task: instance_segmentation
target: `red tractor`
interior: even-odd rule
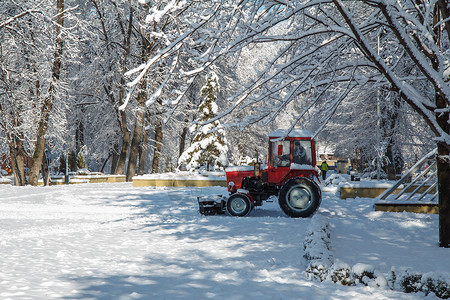
[[[257,163],[253,166],[245,166],[227,167],[226,172],[227,184],[230,197],[217,196],[213,199],[205,197],[198,197],[200,213],[207,215],[227,212],[233,216],[247,216],[255,206],[261,206],[263,202],[273,196],[278,196],[279,205],[286,214],[292,217],[308,217],[314,214],[320,205],[321,201],[321,191],[314,178],[318,179],[315,169],[316,164],[315,153],[315,144],[310,131],[306,130],[293,130],[288,133],[284,130],[277,130],[269,135],[269,149],[268,154],[269,158],[267,166],[262,169],[257,156]]]

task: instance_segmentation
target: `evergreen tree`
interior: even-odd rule
[[[221,169],[228,165],[228,160],[227,156],[228,148],[226,144],[225,132],[219,121],[207,122],[217,115],[218,107],[216,103],[217,95],[219,92],[218,76],[214,73],[210,73],[206,79],[206,84],[202,87],[201,92],[203,100],[198,109],[199,116],[195,123],[191,128],[191,132],[194,136],[191,146],[179,157],[178,166],[179,170],[183,165],[188,170],[192,171],[197,169],[204,168],[209,171],[217,167]]]

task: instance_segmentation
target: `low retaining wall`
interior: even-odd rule
[[[340,199],[353,198],[358,198],[356,197],[365,198],[376,198],[383,193],[387,189],[391,187],[387,184],[379,184],[381,185],[367,186],[361,186],[353,185],[345,186],[347,185],[340,186]],[[405,192],[410,193],[413,191],[419,186],[413,185]],[[422,193],[426,191],[429,186],[425,186],[419,189],[418,193]],[[403,188],[402,187],[396,189],[392,194],[397,194],[401,192]],[[436,191],[435,188],[428,192],[433,195]]]
[[[221,186],[226,187],[227,185],[226,176],[208,175],[190,175],[187,173],[184,175],[176,173],[168,173],[166,174],[153,174],[138,176],[133,177],[133,186],[136,187],[152,186],[161,187],[186,187],[191,186],[198,187]]]
[[[375,211],[394,212],[407,212],[418,213],[435,214],[439,214],[439,205],[435,203],[379,203],[374,204]]]
[[[126,182],[126,176],[124,175],[78,175],[74,176],[70,176],[69,184],[95,183],[107,183]],[[65,183],[64,178],[52,178],[50,181],[50,185],[64,185]],[[43,182],[41,179],[38,184],[43,186]]]
[[[50,180],[50,186],[57,185],[65,185],[65,183],[64,179],[54,179]],[[69,182],[69,184],[78,184],[89,183],[89,180],[83,180],[71,179]],[[41,179],[38,183],[38,185],[44,185],[43,181]]]
[[[126,182],[126,176],[124,175],[94,175],[92,176],[76,176],[73,178],[78,179],[84,179],[89,180],[90,183],[109,183]]]
[[[352,198],[358,198],[356,197],[365,198],[375,198],[382,194],[387,188],[367,187],[340,187],[340,197],[341,199]],[[396,189],[393,194],[398,194],[401,190],[402,189]]]
[[[226,180],[210,180],[204,179],[200,180],[192,179],[139,179],[133,178],[133,186],[136,187],[152,186],[161,187],[186,187],[191,186],[198,187],[221,186],[226,187]]]

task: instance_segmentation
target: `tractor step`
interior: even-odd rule
[[[200,214],[207,216],[209,215],[224,214],[226,210],[226,201],[228,197],[225,197],[221,195],[213,195],[211,196],[205,196],[197,197],[198,202],[199,206],[199,210]]]

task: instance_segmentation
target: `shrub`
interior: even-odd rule
[[[358,282],[363,284],[367,286],[368,285],[369,285],[370,280],[375,280],[374,267],[371,265],[359,263],[352,267],[352,272],[354,276],[354,277]]]
[[[422,290],[422,274],[421,274],[417,272],[413,272],[409,269],[404,269],[397,272],[396,275],[398,286],[399,286],[401,291],[408,293],[414,293],[418,292]]]
[[[315,279],[320,281],[324,281],[326,279],[328,275],[328,271],[329,267],[327,263],[317,260],[310,262],[308,267],[305,272],[307,273],[307,277],[310,279]]]
[[[439,275],[435,275],[434,273],[427,273],[429,274],[424,274],[422,277],[422,289],[427,295],[432,292],[433,293],[438,297],[444,299],[449,299],[450,297],[450,284],[443,277]]]
[[[350,266],[344,263],[339,263],[333,265],[330,270],[329,277],[330,280],[335,283],[339,283],[343,285],[350,286],[355,285],[355,282],[353,278]]]

